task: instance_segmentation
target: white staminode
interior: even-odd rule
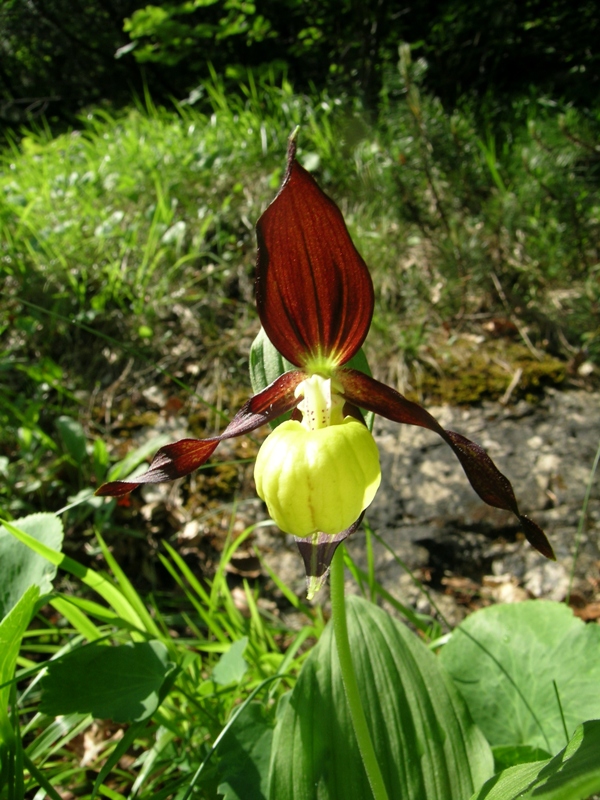
[[[297,408],[303,413],[302,425],[309,430],[316,430],[336,424],[340,424],[343,420],[343,409],[344,401],[340,394],[332,390],[332,382],[331,378],[325,378],[318,374],[314,374],[300,383],[295,391],[296,397],[303,397]]]

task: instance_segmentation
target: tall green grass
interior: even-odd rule
[[[472,308],[497,293],[488,277],[493,270],[507,292],[521,298],[517,313],[551,317],[554,308],[574,315],[573,333],[592,322],[598,264],[600,166],[597,148],[599,119],[584,119],[572,110],[529,109],[527,119],[511,130],[478,130],[469,111],[446,113],[438,102],[418,91],[423,69],[405,55],[399,70],[390,74],[382,97],[379,119],[372,121],[347,99],[296,96],[289,84],[255,83],[251,75],[236,95],[227,95],[217,76],[201,92],[213,113],[202,113],[187,105],[170,111],[152,106],[151,100],[117,118],[100,109],[90,111],[79,129],[53,139],[48,130],[27,131],[3,151],[0,196],[2,275],[10,295],[36,301],[88,323],[115,309],[149,322],[180,297],[210,297],[215,308],[231,299],[220,287],[251,301],[249,281],[254,255],[254,222],[280,182],[287,134],[301,124],[300,156],[342,204],[384,295],[397,294],[396,311],[410,311],[414,295],[448,315],[464,312],[465,286]]]
[[[152,605],[152,614],[101,538],[97,540],[110,573],[89,569],[16,529],[29,545],[71,575],[73,584],[67,593],[57,591],[46,597],[53,613],[37,615],[31,628],[24,633],[15,676],[7,678],[15,697],[11,723],[14,727],[14,739],[3,739],[3,769],[0,773],[0,796],[8,798],[20,796],[59,797],[58,789],[88,797],[101,796],[172,797],[193,784],[198,786],[197,797],[216,798],[217,785],[238,769],[229,751],[236,751],[235,742],[217,743],[236,718],[254,700],[253,709],[263,720],[274,718],[276,700],[292,686],[312,644],[321,636],[325,622],[320,608],[312,609],[293,596],[299,626],[293,628],[268,611],[246,581],[235,598],[227,581],[227,567],[232,557],[254,531],[250,528],[227,538],[219,567],[213,579],[200,579],[176,550],[167,544],[159,559],[173,579],[177,600],[178,616]],[[153,642],[164,652],[172,666],[161,691],[170,696],[159,708],[136,719],[124,717],[119,723],[94,722],[99,707],[109,702],[115,686],[90,673],[89,689],[96,705],[96,714],[76,701],[79,710],[57,716],[39,704],[47,669],[57,665],[65,656],[92,642],[97,644],[128,645]],[[61,523],[48,513],[34,518],[36,526]],[[128,676],[115,674],[111,679],[120,686],[124,703]],[[63,705],[69,704],[69,686],[56,686]],[[12,757],[24,775],[3,771]],[[143,667],[136,675],[139,682],[148,679]],[[16,693],[17,682],[26,688]],[[18,649],[18,641],[6,645]]]
[[[442,318],[466,319],[471,314],[499,314],[520,320],[540,346],[565,355],[571,348],[584,348],[597,362],[600,357],[600,341],[597,315],[600,307],[600,109],[584,114],[541,98],[516,100],[513,118],[493,127],[477,122],[476,110],[467,106],[448,114],[438,100],[420,91],[426,66],[423,62],[411,63],[409,48],[402,48],[399,69],[390,72],[383,95],[375,142],[362,142],[355,154],[359,171],[380,188],[401,237],[408,237],[414,252],[401,274],[408,286],[418,285],[420,297],[426,296]]]

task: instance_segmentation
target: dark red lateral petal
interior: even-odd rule
[[[345,363],[359,350],[368,332],[373,312],[374,298],[372,282],[367,266],[355,247],[337,205],[321,190],[313,178],[295,159],[295,141],[292,136],[288,152],[288,167],[279,193],[257,222],[258,251],[256,281],[256,299],[259,316],[269,339],[283,356],[296,366],[304,366],[309,356],[330,355],[337,364]]]
[[[352,369],[338,369],[335,375],[342,385],[344,398],[351,403],[396,422],[420,426],[438,433],[450,446],[459,460],[474,490],[488,505],[512,512],[521,522],[525,536],[532,546],[548,558],[555,559],[552,548],[543,530],[526,516],[521,514],[510,482],[498,469],[483,448],[458,433],[443,429],[434,417],[419,405],[407,399],[395,390],[364,374]]]
[[[119,497],[127,494],[142,484],[168,482],[184,476],[190,473],[206,462],[219,444],[220,438],[209,439],[184,439],[167,445],[159,449],[155,455],[147,472],[135,477],[132,481],[119,480],[106,483],[99,487],[94,493],[98,496],[108,496]]]
[[[260,393],[252,397],[237,413],[231,422],[219,436],[202,439],[184,439],[161,448],[154,457],[147,472],[130,481],[113,481],[102,485],[96,492],[96,496],[111,496],[118,497],[127,494],[141,484],[167,482],[187,475],[205,463],[222,440],[239,436],[249,432],[278,417],[295,407],[298,401],[294,393],[297,386],[306,376],[302,371],[292,371],[282,375]]]
[[[273,420],[294,408],[300,402],[295,396],[295,389],[307,376],[302,370],[291,370],[281,375],[262,391],[250,398],[238,412],[220,436],[220,439],[236,437],[249,432]]]

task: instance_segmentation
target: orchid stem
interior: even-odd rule
[[[330,593],[334,631],[343,684],[359,749],[371,788],[374,800],[388,800],[388,796],[374,749],[361,700],[351,655],[347,624],[344,585],[344,545],[339,545],[332,560],[330,575]]]

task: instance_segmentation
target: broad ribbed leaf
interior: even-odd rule
[[[218,770],[221,780],[217,790],[219,797],[223,794],[223,800],[265,800],[267,789],[273,730],[273,724],[266,719],[264,709],[261,704],[254,702],[248,705],[236,720],[221,742],[219,749],[219,763]]]
[[[340,211],[336,205],[318,186],[314,179],[295,159],[295,140],[292,136],[288,153],[288,164],[281,190],[257,223],[258,253],[256,283],[256,299],[259,316],[269,339],[284,358],[299,367],[306,365],[308,358],[329,357],[337,364],[344,364],[359,350],[367,334],[373,313],[374,297],[372,282],[366,264],[354,246]]]
[[[166,482],[185,476],[206,462],[221,441],[248,433],[293,408],[298,401],[294,394],[295,388],[305,376],[301,371],[293,371],[283,375],[260,393],[252,397],[240,410],[226,428],[219,436],[202,439],[185,439],[162,447],[155,455],[147,472],[130,481],[112,481],[101,486],[95,493],[99,496],[121,496],[127,494],[141,484]]]
[[[472,486],[482,500],[491,506],[512,512],[519,519],[526,537],[532,546],[549,559],[556,559],[553,550],[543,530],[527,516],[520,513],[511,483],[498,469],[482,447],[458,433],[443,429],[431,414],[393,389],[355,370],[343,368],[336,371],[336,377],[343,385],[343,395],[349,402],[396,422],[420,426],[436,432],[448,443],[459,460]]]
[[[595,798],[600,790],[600,720],[593,720],[586,722],[576,730],[567,747],[550,760],[516,766],[502,772],[490,779],[470,800],[589,800]]]
[[[491,774],[493,761],[490,749],[483,736],[473,723],[462,699],[436,658],[414,634],[373,604],[352,596],[347,601],[348,629],[359,687],[374,745],[389,797],[424,800],[464,800]],[[368,798],[372,796],[355,740],[343,688],[332,626],[330,624],[305,663],[296,685],[282,706],[273,742],[269,796],[270,800],[336,800],[340,798]]]
[[[109,646],[95,642],[80,648],[58,660],[48,662],[47,673],[40,683],[43,691],[40,707],[41,711],[52,716],[74,713],[91,713],[95,718],[110,719],[116,722],[131,722],[146,719],[152,715],[161,701],[161,690],[165,681],[175,668],[175,664],[169,660],[169,654],[164,644],[158,641],[128,643],[120,646]]]
[[[549,759],[552,754],[541,748],[528,745],[499,745],[491,747],[494,757],[495,769],[499,771],[515,766]]]
[[[600,626],[586,625],[564,604],[545,601],[529,601],[524,603],[491,606],[468,616],[455,631],[439,656],[465,698],[473,717],[492,745],[529,745],[554,754],[567,743],[562,716],[569,737],[576,727],[591,717],[600,718]]]

